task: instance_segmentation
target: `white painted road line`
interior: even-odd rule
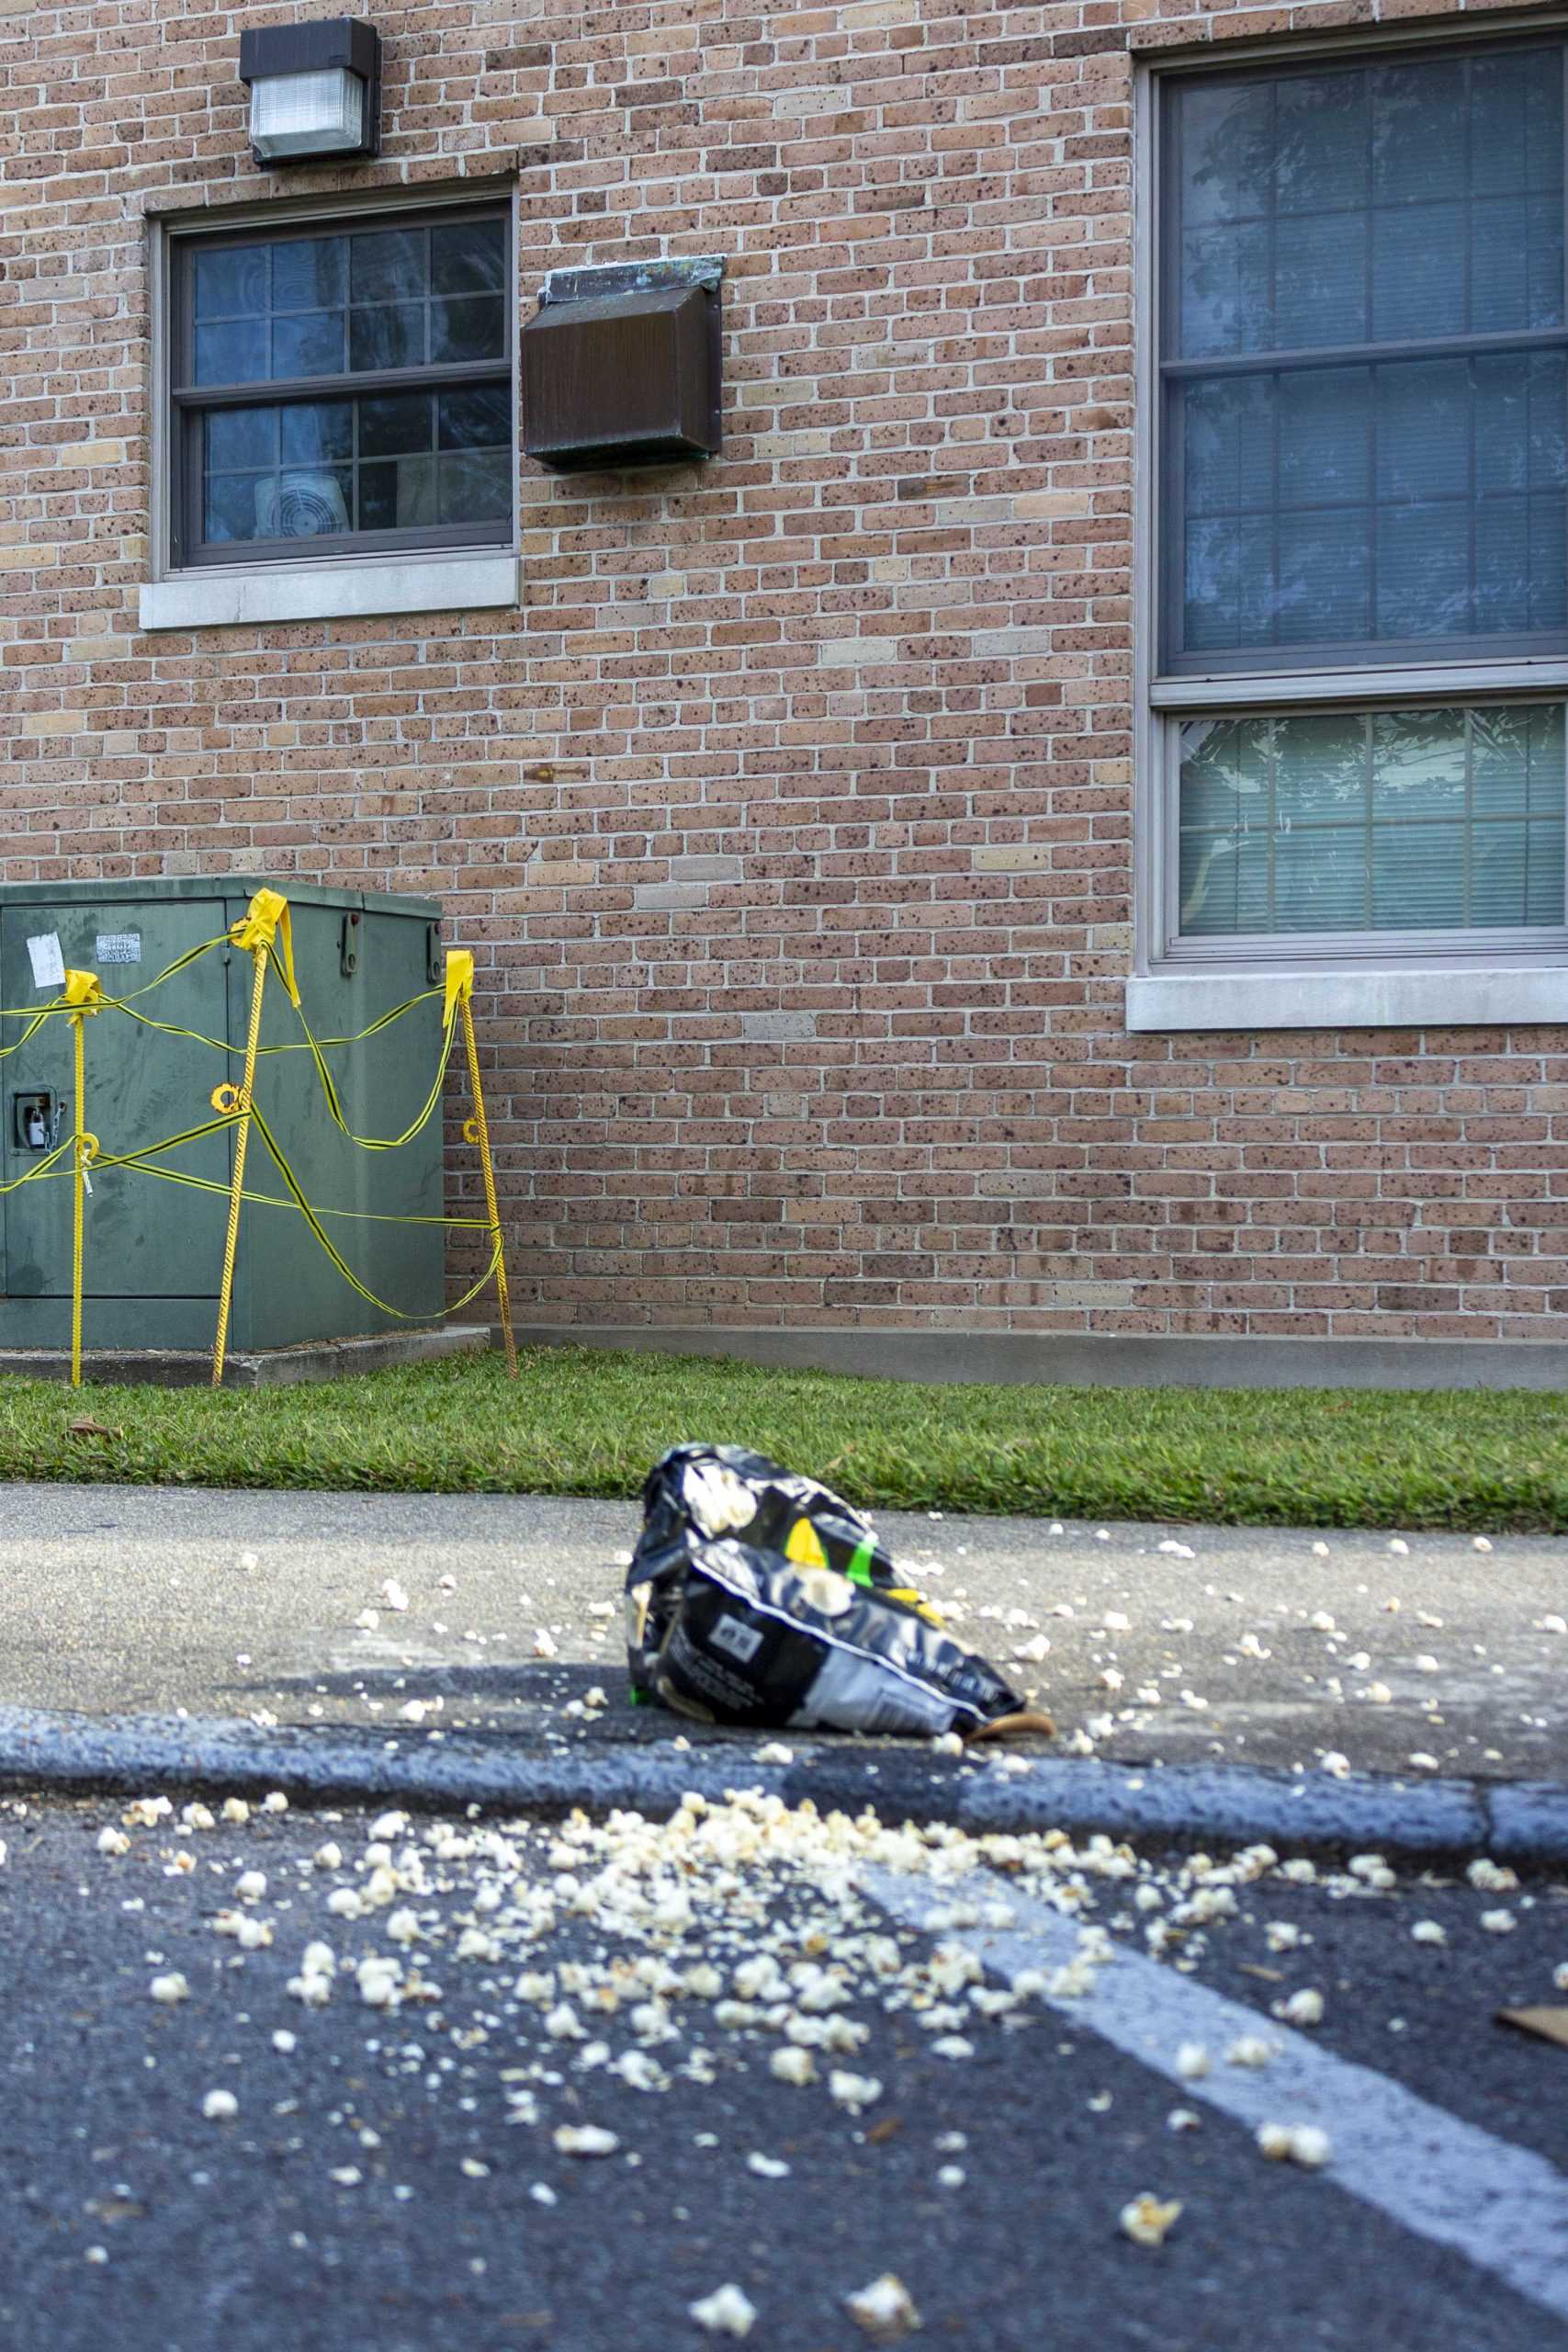
[[[1568,2177],[1541,2156],[1498,2139],[1269,2018],[1117,1942],[1114,1961],[1097,1970],[1092,1988],[1081,1996],[1046,1997],[1047,2005],[1179,2086],[1184,2104],[1205,2101],[1254,2130],[1264,2121],[1319,2125],[1329,2133],[1334,2156],[1323,2177],[1420,2236],[1454,2249],[1542,2308],[1568,2319]],[[975,1951],[993,1974],[1010,1984],[1026,1970],[1055,1971],[1078,1956],[1080,1923],[1018,1895],[1003,1879],[986,1875],[945,1885],[881,1871],[862,1873],[864,1893],[898,1920],[918,1928],[948,1902],[997,1899],[1011,1905],[1017,1924],[1005,1931],[943,1929],[942,1939]],[[1276,2046],[1267,2068],[1227,2065],[1224,2050],[1243,2034],[1261,2035]],[[1201,2042],[1210,2051],[1212,2072],[1194,2081],[1176,2074],[1175,2051],[1183,2041]]]

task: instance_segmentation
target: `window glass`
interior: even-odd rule
[[[1390,647],[1495,650],[1568,628],[1568,312],[1564,301],[1563,57],[1559,43],[1173,85],[1168,120],[1173,162],[1166,291],[1168,655],[1191,668],[1224,656],[1227,668],[1388,660]]]
[[[1179,876],[1181,933],[1194,938],[1331,932],[1428,932],[1561,926],[1564,923],[1565,707],[1556,703],[1353,714],[1320,713],[1193,720],[1181,728]]]
[[[489,539],[502,536],[513,508],[513,385],[508,356],[505,225],[502,219],[434,217],[367,227],[186,246],[187,376],[175,396],[187,448],[186,540],[220,551],[276,541],[334,543],[390,533],[448,537],[472,526]],[[370,374],[404,378],[404,383],[355,389]]]

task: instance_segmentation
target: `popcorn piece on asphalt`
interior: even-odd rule
[[[794,2045],[773,2051],[770,2059],[770,2073],[775,2078],[797,2086],[806,2086],[816,2079],[817,2070],[810,2050]]]
[[[149,1995],[154,2002],[166,2006],[173,2006],[189,1997],[190,1986],[185,1975],[177,1971],[156,1975],[150,1981]]]
[[[1171,2109],[1166,2119],[1167,2130],[1179,2133],[1200,2129],[1201,2120],[1197,2111],[1183,2106]]]
[[[1342,1752],[1330,1750],[1323,1753],[1321,1759],[1322,1770],[1338,1779],[1348,1777],[1351,1770],[1349,1759]]]
[[[708,2333],[743,2338],[750,2335],[757,2316],[756,2309],[739,2288],[732,2283],[727,2283],[707,2296],[688,2305],[689,2313],[697,2325]]]
[[[1552,1981],[1554,1988],[1560,1992],[1568,1993],[1568,1963],[1561,1963],[1553,1969]]]
[[[761,1763],[778,1765],[787,1765],[795,1761],[795,1750],[786,1745],[777,1742],[771,1742],[764,1745],[758,1753],[758,1759]]]
[[[1168,1538],[1160,1541],[1156,1548],[1160,1554],[1182,1559],[1193,1559],[1196,1555],[1192,1547],[1176,1539]]]
[[[1515,1890],[1518,1883],[1517,1874],[1509,1866],[1498,1864],[1488,1857],[1478,1857],[1467,1866],[1466,1877],[1470,1885],[1480,1893],[1504,1893]]]
[[[843,2298],[846,2310],[859,2327],[880,2340],[887,2343],[921,2325],[920,2316],[906,2286],[894,2273],[885,2273],[859,2290]]]
[[[747,2168],[757,2177],[770,2179],[784,2177],[790,2176],[791,2166],[786,2161],[770,2156],[761,2152],[752,2152],[747,2157]]]
[[[1301,1989],[1290,1996],[1279,2005],[1275,2012],[1283,2021],[1297,2026],[1315,2026],[1321,2022],[1324,2015],[1324,1999],[1321,1991],[1310,1987]]]
[[[1446,1945],[1448,1940],[1446,1929],[1439,1922],[1429,1918],[1423,1918],[1414,1923],[1410,1931],[1412,1940],[1423,1945],[1437,1947]]]
[[[226,1824],[233,1826],[243,1826],[250,1820],[251,1809],[246,1800],[231,1797],[224,1801],[221,1810],[221,1819]]]
[[[946,2188],[958,2188],[964,2185],[966,2178],[965,2168],[956,2165],[948,2165],[940,2167],[936,2175],[937,2185]]]
[[[554,2146],[560,2154],[587,2158],[604,2157],[615,2153],[620,2143],[616,2134],[601,2127],[591,2125],[579,2126],[562,2125],[556,2128],[552,2135]]]
[[[1517,1923],[1515,1914],[1505,1908],[1498,1908],[1481,1913],[1478,1924],[1483,1930],[1498,1936],[1515,1932]]]
[[[1396,1536],[1390,1540],[1387,1548],[1390,1553],[1397,1556],[1408,1556],[1410,1548],[1408,1543],[1403,1538]]]
[[[172,1802],[166,1797],[162,1795],[133,1800],[122,1815],[122,1821],[129,1826],[152,1827],[173,1814]]]
[[[380,1612],[373,1609],[367,1608],[359,1612],[355,1619],[355,1629],[373,1632],[378,1628],[380,1621]]]
[[[964,1751],[964,1743],[956,1732],[949,1731],[934,1736],[931,1743],[933,1752],[949,1756],[961,1756]]]
[[[292,2053],[298,2046],[298,2037],[291,2031],[286,2029],[276,2029],[271,2035],[272,2047],[281,2054],[288,2055]]]
[[[329,1840],[317,1849],[312,1858],[315,1867],[323,1871],[335,1871],[341,1867],[343,1860],[342,1849],[335,1843]]]
[[[536,2182],[530,2188],[529,2194],[532,2199],[543,2206],[553,2207],[558,2202],[558,2195],[554,2188],[545,2182]]]
[[[127,1853],[130,1848],[130,1839],[120,1830],[110,1826],[105,1827],[99,1832],[96,1841],[96,1850],[101,1854],[118,1856]]]
[[[265,1894],[267,1883],[265,1873],[252,1869],[241,1874],[234,1883],[234,1892],[244,1902],[253,1902],[259,1900]]]
[[[201,2111],[205,2119],[211,2120],[231,2120],[238,2115],[238,2100],[234,2094],[226,2089],[215,2088],[207,2093],[203,2098]]]
[[[866,2106],[873,2104],[882,2097],[883,2086],[879,2079],[862,2075],[844,2069],[830,2069],[829,2078],[829,2094],[834,2101],[857,2114]]]
[[[1224,2052],[1227,2064],[1251,2069],[1259,2069],[1269,2065],[1274,2053],[1272,2044],[1259,2036],[1243,2034],[1231,2042]]]
[[[1122,2233],[1137,2245],[1153,2247],[1161,2245],[1183,2211],[1180,2200],[1160,2201],[1148,2192],[1144,2192],[1122,2208],[1119,2219]]]
[[[286,1792],[276,1790],[267,1793],[263,1800],[262,1810],[270,1815],[279,1815],[287,1812],[289,1808],[289,1802]]]
[[[1477,1536],[1472,1541],[1472,1548],[1480,1553],[1490,1553],[1494,1547],[1491,1543],[1485,1536]]]
[[[464,2176],[470,2178],[485,2178],[490,2177],[491,2171],[490,2165],[481,2160],[469,2156],[461,2159],[460,2168]]]
[[[1555,1612],[1549,1612],[1539,1621],[1539,1629],[1552,1634],[1568,1634],[1568,1619]]]

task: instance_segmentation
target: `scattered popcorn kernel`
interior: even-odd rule
[[[1243,2034],[1231,2042],[1225,2052],[1226,2063],[1232,2065],[1256,2070],[1268,2066],[1273,2054],[1273,2046],[1267,2041],[1256,2035]]]
[[[552,2135],[554,2145],[559,2153],[581,2157],[602,2157],[614,2154],[620,2144],[617,2135],[600,2127],[562,2125],[556,2128]]]
[[[238,2100],[234,2094],[223,2088],[214,2088],[207,2093],[203,2098],[201,2110],[204,2118],[210,2120],[231,2120],[238,2114]]]
[[[895,2274],[885,2273],[862,2290],[844,2297],[845,2308],[859,2327],[884,2341],[889,2341],[921,2325],[919,2315],[908,2289]]]
[[[1145,2191],[1124,2206],[1119,2217],[1122,2233],[1138,2245],[1153,2247],[1161,2245],[1183,2211],[1180,2200],[1160,2201]]]
[[[1446,1930],[1439,1922],[1427,1917],[1414,1923],[1410,1931],[1412,1939],[1419,1944],[1437,1947],[1446,1945],[1448,1940]]]
[[[150,1996],[153,2001],[165,2006],[173,2006],[189,1997],[190,1986],[185,1975],[177,1971],[153,1976],[149,1986]]]
[[[1321,1992],[1314,1988],[1302,1988],[1292,1995],[1280,2005],[1278,2014],[1288,2023],[1298,2026],[1316,2026],[1324,2017],[1324,2000]]]
[[[1184,2080],[1198,2080],[1208,2075],[1211,2064],[1209,2053],[1205,2046],[1194,2041],[1181,2043],[1178,2049],[1175,2061],[1177,2073]]]
[[[221,1819],[226,1825],[242,1826],[249,1821],[251,1809],[247,1802],[231,1796],[224,1802],[221,1810]]]
[[[100,1831],[96,1840],[96,1849],[99,1853],[114,1856],[123,1855],[130,1850],[130,1841],[124,1832],[110,1826],[104,1828]]]
[[[1482,1929],[1489,1933],[1502,1935],[1514,1932],[1517,1924],[1516,1915],[1503,1907],[1481,1913],[1478,1924]]]
[[[688,2305],[689,2313],[697,2325],[711,2334],[725,2335],[739,2339],[750,2335],[757,2315],[756,2309],[739,2288],[728,2282],[707,2296]]]
[[[793,2045],[773,2051],[770,2059],[770,2073],[775,2078],[798,2086],[807,2086],[816,2079],[817,2071],[814,2060],[808,2049]]]

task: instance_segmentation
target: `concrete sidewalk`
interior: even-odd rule
[[[681,1724],[626,1704],[619,1594],[639,1517],[636,1506],[534,1497],[337,1495],[0,1486],[0,1589],[6,1600],[0,1705],[108,1715],[189,1716],[417,1735],[504,1732],[534,1743],[583,1733],[570,1704],[598,1682],[611,1702],[589,1734],[596,1743],[670,1737]],[[1469,1538],[1412,1534],[1403,1554],[1383,1534],[1077,1524],[884,1513],[881,1530],[956,1627],[1054,1711],[1066,1751],[1127,1762],[1260,1768],[1298,1774],[1341,1770],[1427,1780],[1568,1781],[1568,1541],[1500,1537],[1483,1553]],[[390,1579],[408,1606],[388,1604]]]

